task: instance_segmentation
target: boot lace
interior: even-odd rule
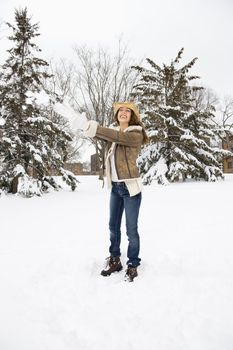
[[[104,268],[105,269],[106,269],[112,266],[113,265],[117,264],[118,262],[117,258],[113,257],[109,256],[111,257],[108,257],[105,259],[106,261]]]

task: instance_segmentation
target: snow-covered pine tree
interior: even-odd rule
[[[161,67],[150,59],[146,59],[152,69],[137,66],[131,67],[139,72],[139,81],[134,87],[131,97],[138,102],[143,112],[143,121],[147,129],[150,142],[143,149],[141,155],[138,160],[138,164],[145,184],[149,184],[154,180],[162,184],[166,184],[180,179],[184,180],[188,177],[210,181],[215,181],[218,177],[223,178],[220,161],[220,156],[224,153],[220,149],[210,147],[210,139],[214,136],[212,119],[213,115],[213,110],[195,110],[193,102],[192,91],[201,89],[203,88],[189,84],[193,80],[199,78],[198,76],[189,75],[188,72],[193,66],[197,58],[195,58],[181,68],[177,68],[183,52],[182,48],[173,62],[172,60],[170,65],[164,65]]]
[[[0,111],[1,127],[0,150],[0,189],[13,193],[19,193],[27,196],[31,196],[35,194],[40,195],[50,187],[58,189],[59,187],[51,176],[51,169],[55,169],[74,191],[77,181],[73,174],[64,170],[62,152],[63,154],[68,142],[71,141],[69,134],[49,118],[49,112],[48,107],[38,102],[37,96],[43,91],[43,85],[42,81],[50,77],[46,70],[49,63],[33,54],[42,51],[32,42],[39,34],[37,24],[32,24],[26,9],[15,10],[15,26],[7,23],[14,33],[9,38],[13,43],[13,47],[8,51],[9,56],[5,63],[1,68],[0,85]]]

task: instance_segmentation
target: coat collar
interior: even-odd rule
[[[129,127],[124,130],[125,131],[123,132],[136,130],[141,131],[142,129],[142,127],[138,125],[130,125]]]
[[[129,131],[134,131],[136,130],[141,131],[142,129],[142,127],[138,125],[130,125],[129,127],[124,130],[124,132]],[[118,126],[114,127],[116,126],[110,128],[117,130],[118,131],[120,131],[120,127]]]

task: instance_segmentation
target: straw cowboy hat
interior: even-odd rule
[[[123,107],[131,109],[135,114],[137,116],[138,120],[140,120],[140,116],[139,111],[136,105],[132,102],[117,102],[113,103],[114,116],[116,114],[119,109],[119,108]]]

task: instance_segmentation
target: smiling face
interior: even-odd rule
[[[130,121],[131,115],[131,109],[124,107],[120,107],[118,111],[117,117],[119,124],[124,126],[127,127],[128,127]]]

